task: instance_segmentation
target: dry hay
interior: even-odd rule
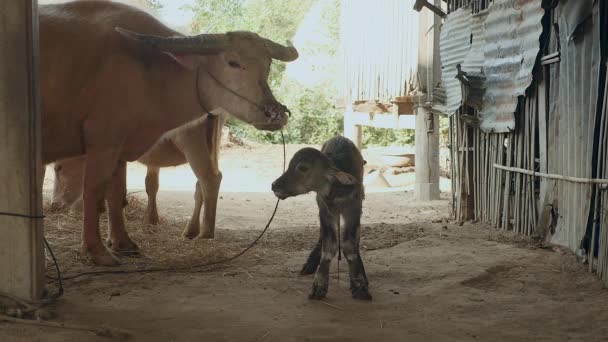
[[[82,222],[81,213],[66,210],[46,211],[47,216],[45,220],[46,236],[56,255],[63,272],[69,276],[82,272],[105,270],[138,270],[152,268],[184,268],[224,260],[238,254],[250,245],[261,233],[263,225],[254,229],[247,229],[224,226],[217,230],[215,239],[209,240],[198,239],[190,240],[183,238],[182,233],[190,218],[175,214],[169,207],[158,225],[143,224],[143,217],[146,209],[145,194],[131,193],[128,197],[128,204],[125,210],[126,225],[130,236],[140,247],[141,255],[133,257],[120,256],[122,266],[109,268],[95,266],[81,254],[81,236]],[[281,263],[294,253],[308,253],[319,239],[319,227],[314,225],[291,227],[278,227],[274,225],[245,256],[224,265],[220,268],[240,268]],[[361,229],[361,247],[363,251],[389,248],[401,243],[427,235],[422,227],[411,224],[381,224],[364,225]],[[107,215],[103,213],[100,220],[102,239],[106,239]],[[54,274],[53,263],[48,261],[47,266],[49,274]]]
[[[187,224],[187,220],[177,219],[168,215],[161,217],[159,225],[150,225],[142,223],[146,207],[145,200],[135,194],[130,194],[125,212],[126,225],[130,236],[140,247],[141,252],[140,256],[130,257],[120,256],[121,266],[112,268],[96,267],[81,254],[81,244],[82,214],[66,210],[58,210],[52,211],[46,202],[45,234],[52,247],[64,274],[70,275],[82,272],[102,270],[127,270],[151,268],[164,268],[191,267],[202,264],[224,260],[242,251],[255,240],[262,230],[244,230],[240,231],[230,230],[223,230],[216,233],[216,238],[211,240],[196,239],[192,240],[185,239],[181,234]],[[245,258],[240,258],[239,262],[242,267],[244,262],[251,265],[263,264],[265,260],[276,260],[277,254],[283,254],[284,251],[273,250],[268,243],[265,237],[260,240],[260,245],[250,250]],[[104,212],[100,219],[102,239],[106,239],[107,216]],[[49,274],[54,274],[53,263],[48,261],[47,266]]]

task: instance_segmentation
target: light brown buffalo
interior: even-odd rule
[[[221,107],[260,129],[277,130],[287,123],[286,108],[276,101],[267,83],[271,59],[290,61],[298,57],[294,47],[280,45],[250,32],[232,32],[224,34],[208,34],[186,37],[168,28],[150,15],[127,5],[106,1],[77,1],[63,4],[40,6],[40,72],[42,131],[42,158],[45,163],[86,154],[83,194],[83,227],[82,250],[98,265],[116,265],[118,261],[103,244],[99,231],[99,213],[106,198],[109,220],[108,246],[113,251],[119,253],[136,251],[138,247],[129,237],[124,227],[123,207],[126,190],[126,162],[138,159],[166,132],[201,117],[209,109]]]

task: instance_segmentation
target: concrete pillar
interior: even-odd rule
[[[418,71],[419,89],[422,94],[415,109],[416,118],[415,139],[416,154],[415,159],[415,191],[417,200],[439,200],[439,118],[437,114],[431,114],[430,105],[433,90],[440,80],[441,76],[441,66],[439,52],[439,43],[441,18],[426,8],[420,11],[419,30]],[[441,0],[434,0],[435,5],[441,7]]]
[[[11,1],[0,1],[0,82],[0,212],[19,214],[29,216],[38,216],[42,214],[41,178],[42,170],[40,159],[40,129],[38,71],[38,20],[36,0]],[[28,300],[38,299],[42,296],[44,287],[43,220],[27,217],[9,216],[0,214],[0,291]]]
[[[423,201],[437,200],[440,198],[439,181],[439,118],[437,114],[433,114],[428,106],[417,106],[415,109],[416,117],[415,140],[415,194],[417,199]]]

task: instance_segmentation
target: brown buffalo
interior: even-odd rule
[[[209,109],[221,107],[260,129],[277,130],[287,123],[287,109],[275,99],[266,82],[272,58],[289,62],[298,57],[294,47],[281,45],[249,32],[231,32],[223,34],[208,34],[186,37],[168,28],[150,15],[127,5],[106,1],[75,1],[66,4],[40,6],[40,72],[42,131],[42,159],[45,163],[86,154],[83,193],[83,251],[90,256],[93,262],[100,265],[116,265],[118,261],[103,244],[99,231],[99,212],[105,197],[109,216],[108,248],[117,253],[134,251],[139,248],[129,237],[124,227],[123,207],[126,190],[126,162],[138,159],[166,132],[201,117]]]

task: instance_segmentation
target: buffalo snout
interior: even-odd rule
[[[286,193],[286,192],[284,188],[284,183],[285,183],[283,175],[273,182],[271,188],[276,197],[282,200],[283,200],[290,196]]]

